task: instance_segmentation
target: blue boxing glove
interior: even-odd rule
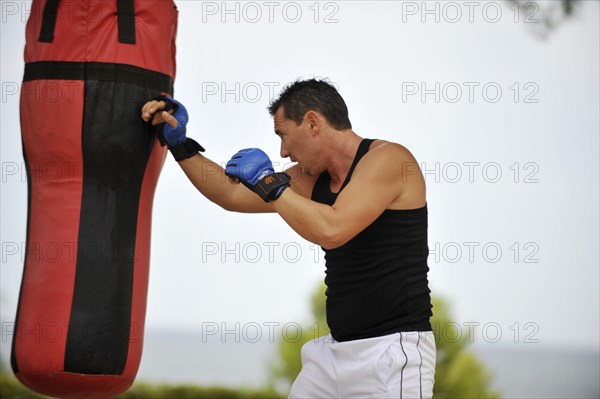
[[[272,201],[278,199],[282,193],[290,184],[290,176],[284,173],[275,173],[271,162],[269,158],[262,150],[255,148],[250,148],[241,150],[233,156],[226,166],[225,172],[227,176],[238,180],[257,194],[266,202]]]
[[[189,120],[189,117],[186,109],[181,103],[170,97],[166,96],[162,96],[162,99],[166,104],[164,111],[174,110],[172,115],[176,119],[178,123],[176,128],[171,127],[171,126],[165,122],[163,134],[165,140],[169,147],[172,147],[185,141],[186,137],[186,126]]]
[[[186,128],[189,118],[186,108],[182,104],[171,97],[162,95],[153,100],[165,102],[165,108],[160,112],[173,110],[172,116],[178,121],[176,129],[167,123],[163,123],[157,127],[157,132],[160,143],[164,146],[166,144],[177,162],[191,157],[199,152],[205,151],[202,146],[192,139],[186,137]]]

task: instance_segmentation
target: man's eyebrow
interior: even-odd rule
[[[275,134],[278,135],[282,135],[283,133],[281,130],[275,129]]]

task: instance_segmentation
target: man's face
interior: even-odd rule
[[[274,116],[274,125],[275,133],[280,137],[281,141],[280,155],[284,158],[289,157],[292,162],[297,162],[305,174],[312,175],[318,171],[316,167],[317,166],[315,149],[310,148],[314,140],[308,129],[308,123],[305,119],[299,126],[292,120],[285,117],[282,105],[276,112]]]

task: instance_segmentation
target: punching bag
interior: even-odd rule
[[[172,0],[33,0],[26,28],[25,69],[20,100],[20,110],[23,152],[28,178],[28,208],[26,252],[12,347],[11,364],[16,377],[30,389],[46,395],[68,398],[112,397],[128,389],[133,382],[141,359],[147,296],[152,202],[157,182],[166,154],[150,127],[140,119],[140,109],[145,102],[161,94],[172,94],[175,74],[175,42],[177,26],[177,10]]]

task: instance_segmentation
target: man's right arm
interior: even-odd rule
[[[168,145],[170,150],[189,179],[199,191],[211,201],[227,210],[232,211],[251,213],[262,212],[274,212],[272,205],[261,200],[258,196],[245,186],[233,181],[225,175],[225,170],[219,165],[197,152],[205,150],[192,140],[193,145],[189,147],[185,146],[186,140],[186,126],[188,119],[187,112],[182,104],[169,97],[162,96],[145,103],[141,110],[141,118],[155,126],[165,123],[161,138]]]
[[[222,167],[201,154],[197,154],[178,163],[194,186],[209,200],[227,210],[231,211],[249,213],[274,212],[272,204],[265,202],[253,192],[242,184],[233,181],[225,175],[225,171]]]

